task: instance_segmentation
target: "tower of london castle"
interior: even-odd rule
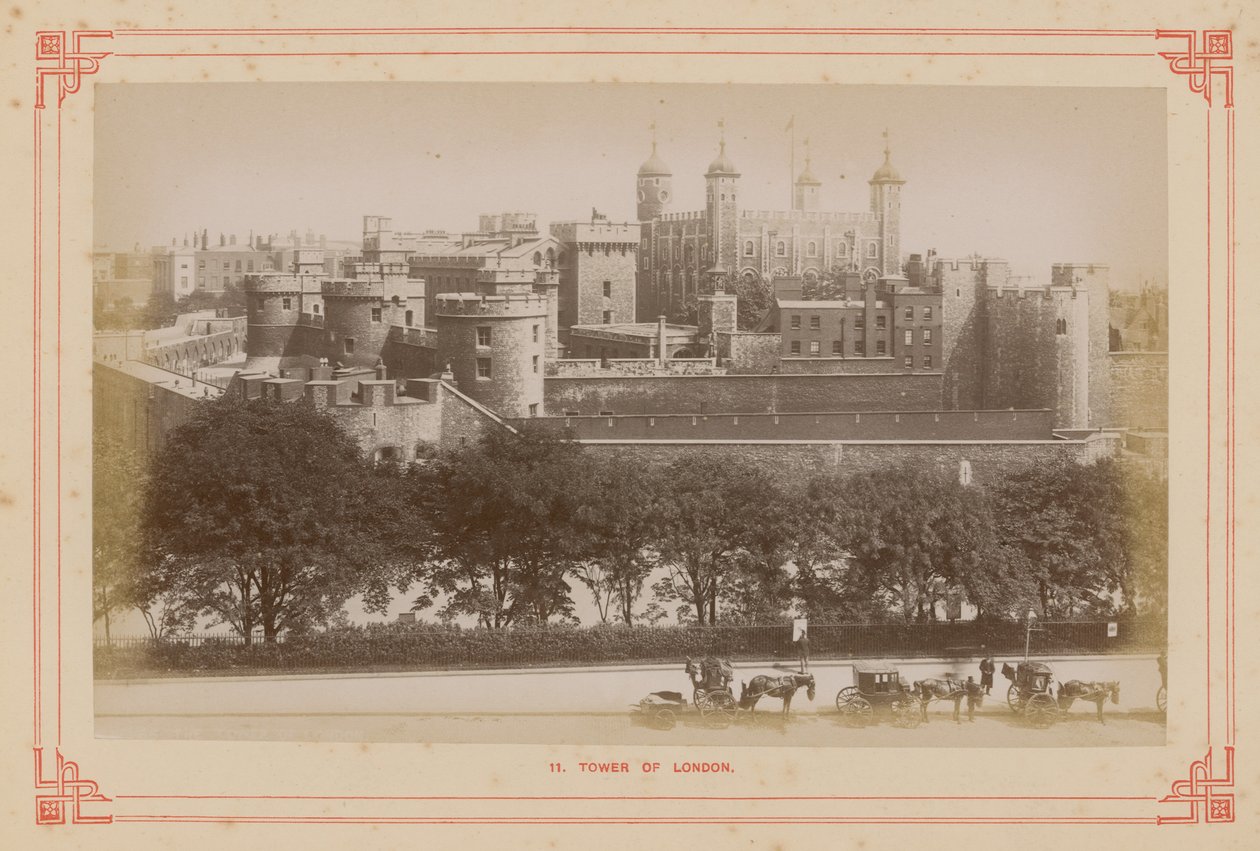
[[[483,216],[475,233],[397,232],[388,216],[365,216],[362,253],[342,259],[333,275],[317,247],[295,251],[290,269],[246,275],[248,362],[230,392],[281,399],[304,397],[334,412],[376,456],[411,461],[440,446],[530,419],[568,428],[582,441],[663,461],[677,451],[742,452],[783,472],[821,465],[879,466],[907,461],[977,467],[1062,455],[1084,461],[1116,452],[1119,436],[1096,431],[1110,424],[1108,368],[1108,269],[1104,265],[1056,264],[1048,286],[1020,286],[1002,260],[901,253],[900,205],[907,182],[893,165],[889,147],[870,180],[870,209],[862,212],[819,211],[820,187],[808,158],[794,185],[793,210],[773,212],[741,209],[738,171],[723,140],[705,173],[706,208],[693,213],[671,213],[672,172],[654,146],[636,176],[638,223],[613,223],[593,209],[588,220],[556,223],[543,235],[530,213]],[[768,282],[775,292],[771,309],[755,331],[736,328],[735,296],[723,290],[734,276]],[[826,275],[836,285],[823,296],[805,292]],[[686,312],[695,323],[672,322]]]

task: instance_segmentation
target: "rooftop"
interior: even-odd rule
[[[572,332],[601,332],[654,339],[660,331],[657,323],[621,323],[619,324],[606,324],[576,325],[570,327]],[[665,328],[667,334],[678,335],[694,335],[698,333],[698,328],[694,326],[667,324]]]

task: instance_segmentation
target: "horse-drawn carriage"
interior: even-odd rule
[[[688,657],[685,669],[693,683],[693,701],[706,725],[717,727],[727,727],[734,721],[738,707],[730,686],[735,671],[729,660],[709,656],[698,662]]]
[[[725,728],[735,721],[740,709],[747,710],[749,719],[755,718],[755,705],[764,696],[783,700],[782,715],[787,716],[793,696],[799,688],[806,688],[810,700],[814,699],[815,683],[812,674],[790,673],[782,676],[758,675],[742,686],[739,701],[735,699],[731,687],[734,671],[730,661],[713,657],[697,660],[688,657],[684,670],[691,679],[693,687],[692,702],[705,726]],[[659,729],[671,730],[688,707],[687,699],[679,692],[662,691],[649,694],[633,706],[646,723]]]
[[[891,712],[894,723],[899,726],[914,727],[921,722],[921,708],[919,700],[911,689],[901,681],[898,669],[884,662],[853,662],[854,684],[841,689],[836,698],[837,708],[846,721],[855,725],[864,726],[872,720],[875,707]]]
[[[1007,696],[1008,706],[1034,727],[1045,728],[1052,726],[1059,720],[1059,707],[1051,692],[1051,683],[1054,675],[1052,669],[1044,663],[1026,661],[1013,668],[1007,663],[1003,663],[1002,672],[1011,682]]]
[[[1053,683],[1054,674],[1050,667],[1041,662],[1021,662],[1015,669],[1004,662],[1002,672],[1011,682],[1007,695],[1008,705],[1034,727],[1047,728],[1056,723],[1062,715],[1068,712],[1075,701],[1079,700],[1095,704],[1098,722],[1104,723],[1103,706],[1108,699],[1114,704],[1118,704],[1120,699],[1120,683],[1116,681],[1093,681],[1071,680],[1064,683]]]
[[[697,661],[688,657],[685,670],[693,682],[692,703],[706,725],[719,728],[729,726],[735,719],[738,707],[730,687],[734,672],[730,661],[711,657]],[[682,693],[671,691],[652,692],[633,706],[648,725],[664,730],[672,729],[689,705]]]

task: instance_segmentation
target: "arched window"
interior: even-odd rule
[[[812,257],[817,256],[817,244],[814,240],[807,243],[807,256]]]
[[[749,257],[754,256],[754,243],[751,239],[744,242],[744,256]]]
[[[533,256],[533,265],[538,266],[542,266],[542,254],[539,252],[535,252]]]
[[[405,313],[405,325],[409,327],[413,325],[414,312],[411,310],[407,310]]]
[[[775,250],[776,256],[782,257],[786,257],[786,245],[784,241],[777,241],[776,244],[776,248]]]
[[[545,254],[545,259],[547,268],[552,268],[555,266],[556,256],[553,248],[548,248]]]

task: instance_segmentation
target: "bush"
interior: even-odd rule
[[[795,660],[791,625],[710,627],[609,625],[495,630],[438,625],[393,623],[349,626],[291,636],[277,643],[245,645],[237,638],[98,641],[93,662],[99,677],[268,673],[328,670],[436,670],[478,668],[662,663],[714,655],[740,660],[778,658]],[[811,656],[817,659],[838,658],[977,655],[982,645],[995,655],[1023,655],[1025,625],[1006,622],[962,622],[958,623],[810,625]],[[1106,638],[1106,622],[1046,623],[1032,635],[1032,654],[1152,651],[1166,646],[1163,622],[1122,622],[1118,638]]]

